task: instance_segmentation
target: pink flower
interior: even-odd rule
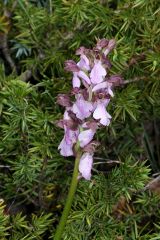
[[[91,129],[87,130],[85,130],[80,133],[78,137],[79,143],[80,141],[80,146],[83,147],[87,145],[93,138],[96,131],[94,131]]]
[[[73,121],[70,117],[68,113],[68,110],[70,110],[70,107],[64,112],[63,123],[62,122],[64,129],[65,132],[64,137],[61,142],[59,146],[58,145],[58,150],[60,150],[61,155],[64,156],[71,156],[75,155],[73,153],[73,147],[74,143],[76,143],[78,138],[79,132],[79,130],[74,130],[74,131],[70,129],[67,125],[67,124],[69,121]]]
[[[75,155],[73,153],[73,147],[74,143],[76,143],[78,138],[79,132],[80,131],[76,130],[74,131],[65,126],[64,127],[65,133],[64,137],[61,142],[58,148],[60,151],[61,155],[68,157],[66,156],[71,156]]]
[[[65,135],[61,142],[59,146],[58,145],[58,150],[60,150],[60,154],[63,156],[68,157],[69,156],[73,156],[74,154],[73,155],[73,151],[72,147],[73,149],[73,144],[69,144],[66,142],[66,138]]]
[[[91,176],[91,172],[93,161],[93,154],[88,153],[84,153],[81,158],[80,160],[79,167],[79,171],[86,180],[90,180]]]
[[[99,120],[99,121],[102,125],[107,126],[110,124],[110,121],[112,117],[110,115],[106,110],[106,108],[104,104],[103,103],[99,103],[96,108],[93,114],[93,118]]]
[[[106,81],[104,82],[102,82],[98,84],[93,87],[92,92],[99,91],[97,90],[105,89],[106,94],[107,92],[112,98],[114,95],[112,89],[112,83],[110,83]]]
[[[65,134],[66,142],[69,144],[76,143],[79,131],[78,130],[74,131],[66,127],[65,128]]]
[[[83,70],[89,71],[90,69],[90,65],[89,60],[86,56],[86,55],[83,54],[79,57],[81,58],[79,62],[76,64],[78,65],[80,69],[85,69]]]
[[[104,80],[104,78],[106,75],[107,74],[105,69],[102,65],[101,61],[99,60],[97,61],[96,59],[94,66],[91,71],[90,76],[91,81],[93,84],[97,84],[103,82]]]
[[[82,120],[90,116],[93,109],[93,107],[92,103],[84,100],[83,96],[79,95],[77,99],[72,108],[72,110],[76,115],[76,117]]]

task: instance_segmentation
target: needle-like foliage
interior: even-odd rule
[[[149,184],[152,177],[157,177],[160,170],[160,77],[160,12],[159,1],[155,0],[93,0],[45,0],[1,0],[0,5],[0,198],[0,240],[33,240],[52,239],[66,200],[66,196],[73,169],[74,161],[72,157],[66,159],[59,155],[57,148],[64,133],[56,127],[55,122],[62,117],[63,111],[56,103],[56,98],[59,93],[67,93],[71,88],[71,74],[64,72],[64,61],[70,59],[79,60],[75,56],[75,50],[81,46],[92,48],[98,39],[105,38],[110,39],[114,38],[117,43],[116,47],[109,56],[112,64],[112,74],[121,74],[125,83],[115,89],[115,96],[110,105],[108,111],[113,116],[111,125],[98,132],[97,138],[101,143],[95,155],[91,181],[80,180],[74,201],[63,236],[63,240],[136,240],[153,240],[160,239],[160,210],[159,205],[160,183]]]

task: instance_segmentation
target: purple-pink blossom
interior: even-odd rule
[[[99,103],[96,108],[93,114],[93,118],[97,120],[99,120],[100,123],[105,126],[109,126],[111,118],[111,116],[106,110],[106,108],[104,104],[103,103]]]
[[[89,143],[90,143],[93,138],[96,131],[95,131],[91,129],[87,129],[89,130],[85,130],[81,132],[80,133],[78,136],[79,144],[80,142],[80,147],[82,147],[82,148],[88,144]]]
[[[90,180],[91,176],[91,172],[93,161],[93,154],[88,153],[84,153],[81,158],[79,164],[79,172],[81,173],[82,177],[86,179],[86,180]]]
[[[72,109],[73,113],[75,113],[77,118],[82,119],[80,120],[84,120],[84,119],[89,117],[90,116],[93,109],[93,104],[91,102],[87,101],[85,101],[82,95],[78,95],[77,98],[76,102],[73,105]]]
[[[112,117],[111,116],[106,109],[110,103],[110,99],[114,96],[113,91],[114,86],[118,86],[122,83],[122,79],[120,75],[109,75],[109,69],[111,68],[111,64],[108,58],[108,54],[115,46],[115,40],[99,39],[97,45],[92,49],[86,49],[85,47],[81,47],[76,51],[76,55],[79,55],[80,59],[77,63],[72,60],[65,61],[65,70],[73,73],[72,82],[73,89],[67,94],[60,94],[57,99],[57,103],[66,108],[65,110],[63,119],[57,122],[57,126],[58,126],[64,129],[64,136],[58,148],[60,150],[60,154],[66,157],[71,156],[76,156],[77,147],[74,146],[78,145],[82,154],[79,164],[79,171],[80,175],[87,180],[91,180],[91,174],[94,152],[98,143],[94,139],[97,130],[105,126],[109,126]]]
[[[96,61],[98,60],[95,60],[94,66],[91,71],[90,75],[90,79],[92,80],[90,80],[92,84],[98,84],[104,81],[104,79],[107,73],[104,67],[103,66],[101,61],[100,60]]]

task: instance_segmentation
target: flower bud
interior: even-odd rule
[[[69,60],[65,61],[65,68],[63,68],[67,71],[74,72],[79,72],[80,70],[76,63],[77,62],[75,62],[72,60]]]
[[[68,95],[64,94],[59,94],[57,98],[57,103],[62,106],[65,107],[71,107],[72,105],[71,101]]]

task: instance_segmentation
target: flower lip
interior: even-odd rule
[[[96,131],[91,130],[93,129],[87,129],[89,130],[85,130],[81,132],[80,133],[78,137],[79,143],[80,141],[80,146],[83,148],[84,147],[91,142],[93,138]]]
[[[99,102],[93,114],[93,118],[99,120],[100,123],[104,126],[108,126],[110,123],[111,118],[110,114],[106,111],[106,108],[105,103],[101,102],[103,103],[100,102],[100,104]]]
[[[93,104],[90,102],[85,100],[82,95],[79,95],[77,98],[76,102],[73,105],[72,110],[76,115],[77,118],[81,120],[83,120],[91,115],[91,113],[93,109]]]
[[[68,144],[66,141],[65,136],[60,143],[58,147],[58,150],[60,150],[61,155],[66,157],[71,156],[73,156],[74,155],[72,147],[74,146],[72,144]]]
[[[94,66],[91,71],[90,75],[91,81],[93,84],[98,84],[104,81],[104,77],[105,77],[107,73],[104,67],[103,66],[101,61],[100,60],[96,60]]]
[[[81,158],[80,160],[79,167],[79,171],[86,180],[90,180],[91,178],[91,172],[93,161],[93,154],[88,153],[84,153]]]

